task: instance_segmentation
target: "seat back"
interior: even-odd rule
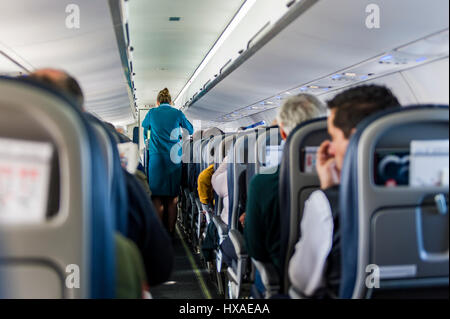
[[[191,138],[187,138],[183,141],[182,146],[182,174],[181,187],[184,188],[189,188],[191,184],[190,180],[191,176],[190,170],[192,163],[193,159],[192,156],[192,140]]]
[[[211,139],[212,138],[207,138],[203,140],[202,139],[201,148],[201,155],[200,153],[201,167],[200,172],[207,168],[208,157],[207,148],[208,145]]]
[[[111,210],[115,217],[115,230],[125,236],[127,235],[128,215],[128,199],[126,187],[126,184],[120,157],[117,147],[117,139],[115,138],[116,132],[109,129],[102,121],[90,114],[84,114],[97,133],[107,170],[108,183],[107,194],[109,200],[111,204]]]
[[[139,127],[134,127],[133,130],[133,143],[140,145],[139,144]]]
[[[0,137],[22,141],[47,143],[54,150],[53,154],[57,167],[53,170],[59,173],[50,176],[50,189],[59,189],[56,193],[49,192],[48,197],[40,199],[50,202],[56,202],[56,211],[46,215],[39,221],[28,223],[18,223],[0,222],[0,232],[2,236],[2,249],[0,253],[0,274],[4,287],[3,296],[9,298],[114,298],[115,278],[114,217],[110,212],[110,207],[105,186],[108,182],[107,172],[97,135],[84,116],[71,101],[46,86],[23,80],[0,77]],[[31,207],[27,210],[31,216],[37,207]]]
[[[264,167],[268,167],[271,164],[273,165],[274,163],[269,163],[270,158],[267,158],[267,152],[270,147],[276,148],[280,146],[283,141],[280,135],[279,128],[278,126],[273,126],[268,128],[264,131],[259,134],[255,148],[256,159],[255,164],[255,174],[259,174]],[[275,165],[273,171],[274,173],[276,169]],[[281,157],[278,161],[281,162]]]
[[[375,167],[378,156],[386,150],[393,152],[409,152],[411,141],[449,140],[449,106],[437,106],[429,105],[398,108],[376,114],[361,123],[350,141],[342,171],[340,199],[341,261],[340,298],[401,297],[448,297],[449,253],[448,182],[446,186],[406,186],[387,187],[377,183],[377,171]],[[367,284],[369,275],[375,276],[374,281],[380,280],[378,290]],[[411,157],[410,171],[412,172],[413,158]],[[422,165],[419,170],[428,170]],[[448,145],[447,147],[447,166],[448,164]]]
[[[288,274],[288,269],[289,261],[294,251],[295,245],[300,237],[300,224],[303,212],[304,203],[311,193],[320,187],[320,183],[316,172],[306,172],[305,167],[306,147],[317,147],[325,140],[329,138],[327,131],[327,125],[326,118],[318,118],[300,124],[292,131],[288,137],[283,150],[282,160],[280,168],[280,225],[281,229],[280,236],[280,252],[281,268],[283,272],[283,276],[281,284],[284,292],[288,292],[290,285]],[[310,165],[314,165],[311,161]]]
[[[192,190],[190,191],[197,195],[197,178],[201,171],[201,151],[202,141],[203,140],[199,139],[193,142],[193,171],[193,180],[194,186]]]
[[[254,148],[248,145],[255,145],[257,138],[257,130],[250,130],[238,134],[236,141],[232,147],[232,161],[228,165],[228,176],[227,181],[228,185],[229,205],[229,229],[238,229],[238,224],[239,212],[241,207],[246,204],[241,202],[242,194],[247,192],[247,181],[246,172],[250,157],[255,158],[254,153]]]
[[[220,136],[215,136],[211,138],[207,146],[205,154],[206,156],[205,160],[206,164],[206,168],[207,167],[212,164],[220,163],[218,159],[220,157],[218,156],[220,145],[226,136],[224,135],[218,135]]]

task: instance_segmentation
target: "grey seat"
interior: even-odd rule
[[[326,118],[318,118],[299,124],[289,135],[283,149],[282,160],[280,166],[279,188],[280,204],[280,246],[281,276],[271,263],[263,262],[252,258],[252,263],[258,271],[260,275],[265,288],[265,298],[269,298],[274,295],[280,293],[287,293],[290,285],[287,268],[290,257],[292,256],[295,245],[299,238],[299,224],[301,220],[304,202],[312,192],[318,188],[320,184],[316,173],[305,173],[303,167],[303,158],[305,148],[311,146],[318,147],[328,136],[326,122]]]
[[[293,254],[295,246],[301,235],[299,227],[301,220],[306,199],[316,190],[320,187],[320,182],[316,173],[312,172],[305,172],[304,168],[305,148],[311,146],[318,147],[324,140],[329,139],[326,118],[318,118],[299,124],[291,133],[288,137],[284,147],[282,161],[280,169],[280,182],[279,186],[280,192],[280,253],[282,274],[283,278],[280,284],[283,293],[287,293],[291,284],[289,280],[288,271],[289,261]]]
[[[259,174],[264,168],[268,166],[268,160],[266,157],[266,151],[268,147],[273,146],[280,146],[282,142],[278,126],[272,126],[260,133],[258,137],[257,142],[255,145],[255,152],[256,156],[255,167],[255,174]]]
[[[48,207],[55,207],[56,211],[47,215],[43,222],[31,224],[16,224],[0,223],[0,232],[2,236],[2,249],[0,253],[0,269],[1,285],[8,288],[2,290],[2,297],[11,298],[113,298],[115,283],[115,262],[113,228],[115,219],[110,212],[110,204],[106,192],[100,186],[107,187],[108,179],[105,165],[100,163],[104,159],[94,130],[80,112],[69,100],[45,86],[18,79],[0,78],[0,137],[27,141],[46,142],[51,144],[54,150],[57,175],[51,177],[50,185],[59,191],[50,193],[48,201],[58,203]],[[80,271],[80,287],[66,285],[67,274],[78,267]]]
[[[438,139],[449,140],[449,106],[434,106],[414,106],[396,109],[374,115],[359,125],[355,134],[351,139],[346,155],[342,172],[340,197],[341,261],[341,277],[339,297],[344,298],[407,298],[411,297],[430,298],[441,297],[448,298],[449,270],[449,242],[448,187],[413,187],[407,186],[387,187],[375,184],[374,159],[376,153],[384,149],[409,149],[411,140],[433,140]],[[365,284],[369,274],[368,265],[375,266],[379,271],[379,289]]]

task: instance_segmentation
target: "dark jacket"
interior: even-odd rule
[[[135,242],[142,255],[147,276],[148,284],[152,286],[162,283],[168,280],[173,268],[174,258],[174,254],[171,240],[167,232],[160,221],[155,211],[152,203],[150,199],[140,183],[134,176],[125,171],[127,186],[129,203],[128,232],[128,237]]]

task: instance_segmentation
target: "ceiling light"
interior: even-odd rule
[[[351,72],[347,72],[343,74],[346,76],[351,77],[355,77],[356,75],[356,74]]]
[[[186,84],[176,98],[174,102],[177,104],[179,97],[180,99],[197,77],[203,70],[210,61],[215,54],[229,36],[232,33],[249,11],[256,2],[256,0],[246,0],[244,4],[241,7],[239,11],[221,35],[212,48],[208,53],[187,83]]]

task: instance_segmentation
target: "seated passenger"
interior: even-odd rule
[[[214,195],[211,181],[214,170],[214,164],[211,164],[209,167],[201,172],[198,178],[198,189],[199,199],[202,206],[202,210],[203,214],[207,214],[208,212],[212,212],[213,206]],[[217,236],[217,232],[215,228],[213,223],[210,223],[207,228],[205,237],[201,245],[201,249],[204,257],[207,262],[211,262],[213,258],[212,251],[216,248]]]
[[[281,276],[280,261],[280,229],[279,182],[279,166],[274,174],[257,174],[251,179],[248,191],[248,196],[246,210],[244,234],[248,255],[253,258],[259,261],[272,263]],[[310,120],[323,114],[325,109],[324,105],[313,95],[305,94],[301,94],[288,99],[282,106],[277,116],[277,120],[280,130],[280,135],[284,141],[287,137],[297,125],[305,121]],[[259,284],[258,290],[263,293],[263,288]]]
[[[213,201],[213,190],[211,180],[212,176],[214,172],[214,164],[211,164],[210,166],[201,172],[198,178],[198,192],[200,201],[202,204],[202,208],[204,212],[210,211],[212,207]]]
[[[148,293],[147,281],[142,258],[135,244],[130,240],[117,233],[115,235],[117,269],[116,276],[116,298],[121,299],[144,299]]]
[[[399,102],[389,89],[375,85],[363,85],[342,92],[328,102],[328,107],[331,111],[327,124],[332,141],[324,141],[318,149],[316,167],[319,176],[321,189],[312,193],[305,203],[303,215],[300,226],[301,237],[296,245],[294,254],[289,263],[289,278],[296,291],[306,297],[333,297],[338,294],[340,275],[340,248],[339,217],[339,206],[338,202],[340,175],[350,137],[354,133],[359,122],[376,112],[398,106]]]
[[[223,207],[221,213],[220,211],[220,216],[223,222],[228,225],[228,187],[227,178],[228,156],[225,156],[222,162],[212,176],[211,182],[215,192],[222,199]]]
[[[212,164],[200,173],[198,177],[198,183],[197,181],[198,189],[199,199],[202,204],[202,208],[204,213],[211,211],[213,206],[214,196],[212,180],[214,173],[214,164]],[[209,155],[214,158],[215,149],[211,148]],[[218,130],[223,133],[219,128]]]
[[[212,184],[217,195],[222,198],[222,205],[223,207],[220,216],[223,222],[228,226],[230,217],[229,214],[229,207],[228,188],[228,184],[227,180],[228,176],[227,170],[229,162],[229,157],[227,154],[215,172],[212,177]],[[226,265],[231,266],[232,260],[238,259],[230,239],[227,237],[222,243],[220,247],[222,252],[222,256],[223,260]]]
[[[80,110],[84,111],[84,96],[81,88],[76,79],[71,76],[67,72],[60,70],[48,68],[44,68],[36,70],[28,75],[29,78],[37,81],[38,82],[43,83],[52,87],[59,91],[73,100],[79,108]]]

